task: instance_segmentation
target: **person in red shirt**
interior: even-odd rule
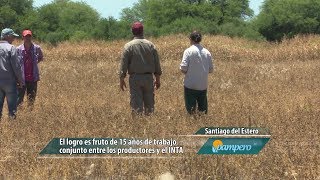
[[[27,92],[28,104],[32,108],[36,97],[37,89],[37,83],[40,79],[39,76],[39,72],[38,63],[42,61],[43,59],[43,54],[41,49],[40,46],[32,42],[32,32],[29,30],[24,30],[22,34],[23,39],[24,43],[17,48],[19,53],[20,61],[24,83],[22,87],[23,88],[18,88],[18,106],[22,103],[25,95],[25,92]]]

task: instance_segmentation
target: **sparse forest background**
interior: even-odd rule
[[[119,21],[113,17],[102,18],[95,9],[83,2],[73,2],[69,0],[55,0],[51,3],[35,8],[32,0],[0,0],[0,21],[0,28],[10,27],[20,32],[24,29],[32,29],[36,38],[43,42],[56,43],[69,40],[73,41],[77,41],[93,39],[104,40],[126,39],[131,37],[129,30],[131,23],[138,20],[144,23],[147,36],[157,37],[171,34],[188,33],[193,29],[201,31],[202,33],[214,35],[223,35],[231,37],[241,37],[249,39],[257,40],[280,41],[284,38],[291,38],[298,34],[320,34],[320,1],[316,0],[265,0],[261,8],[260,14],[254,16],[253,11],[249,6],[249,0],[140,0],[130,8],[123,9]]]

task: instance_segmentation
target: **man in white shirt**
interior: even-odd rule
[[[200,44],[202,37],[200,33],[195,31],[190,34],[189,40],[190,38],[191,47],[185,50],[183,56],[182,61],[180,65],[180,70],[185,74],[184,83],[184,87],[185,105],[187,110],[189,114],[194,114],[196,110],[196,106],[198,103],[198,110],[199,112],[207,114],[208,108],[207,96],[208,80],[208,74],[213,72],[213,61],[210,52],[201,45]]]

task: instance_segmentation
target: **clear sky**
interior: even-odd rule
[[[98,11],[102,17],[107,17],[112,16],[116,18],[117,20],[120,16],[120,13],[123,8],[130,7],[135,3],[139,1],[137,0],[72,0],[75,1],[81,1],[85,2],[92,7]],[[262,3],[265,0],[250,0],[250,8],[254,10],[255,14],[259,14],[259,8]],[[35,7],[39,7],[45,4],[47,4],[52,2],[52,0],[34,0],[34,5]]]

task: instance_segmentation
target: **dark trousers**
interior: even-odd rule
[[[24,86],[22,88],[18,88],[18,103],[17,101],[18,106],[22,103],[25,95],[25,92],[27,92],[28,105],[31,106],[33,106],[36,96],[37,90],[37,82],[26,82]]]
[[[198,111],[203,113],[207,114],[208,109],[207,96],[207,90],[195,90],[184,87],[184,91],[185,103],[186,108],[189,114],[194,114],[196,110],[197,104],[198,106]]]

